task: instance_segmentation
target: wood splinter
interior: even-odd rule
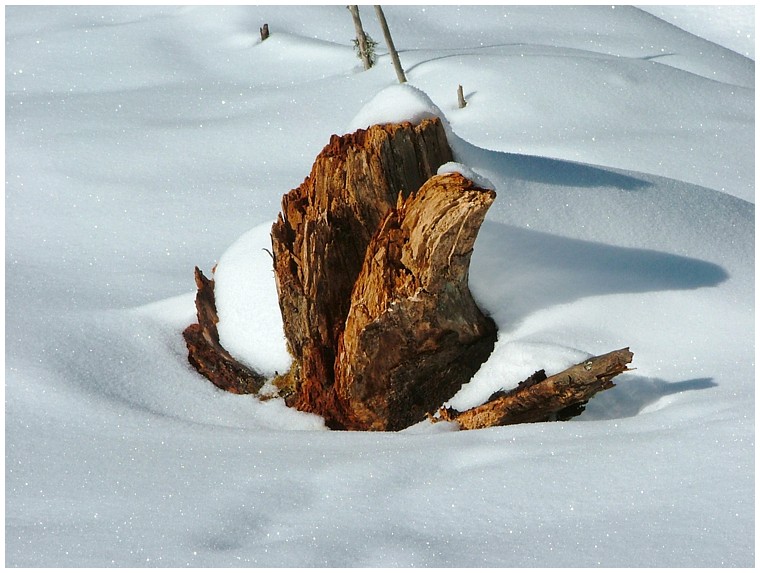
[[[257,393],[266,381],[266,377],[248,368],[230,355],[221,345],[217,328],[218,318],[215,301],[214,288],[214,280],[206,278],[197,266],[195,269],[195,279],[197,290],[195,302],[198,322],[187,327],[183,333],[187,346],[189,363],[200,373],[221,389],[238,394]]]

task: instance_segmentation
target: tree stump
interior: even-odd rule
[[[428,417],[469,380],[494,349],[497,326],[477,306],[468,288],[470,258],[478,231],[496,195],[458,173],[436,174],[439,167],[453,159],[440,119],[431,117],[416,125],[409,123],[377,125],[341,137],[334,135],[315,160],[309,177],[282,198],[282,210],[271,231],[275,277],[285,336],[293,362],[290,372],[273,380],[290,406],[322,416],[330,428],[354,430],[400,430]],[[625,370],[633,355],[626,349],[590,360],[548,379],[542,370],[511,392],[495,395],[484,405],[462,413],[442,408],[437,419],[456,421],[464,429],[573,417],[582,411],[584,403],[596,392],[612,386],[611,378]],[[184,331],[191,364],[220,388],[239,393],[255,393],[266,379],[235,360],[219,343],[213,285],[196,267],[198,322]]]
[[[494,191],[476,189],[471,182],[457,174],[431,178],[441,165],[453,159],[440,119],[433,118],[414,126],[410,123],[379,125],[332,140],[316,159],[309,178],[283,198],[282,212],[272,230],[276,280],[286,336],[294,362],[289,381],[294,393],[291,401],[296,408],[322,415],[331,426],[349,429],[397,429],[421,419],[471,376],[490,353],[495,339],[495,326],[476,308],[467,286],[470,252],[486,211],[495,197]],[[404,301],[415,296],[429,307]],[[387,359],[390,352],[401,360],[396,363]],[[391,311],[400,311],[390,321]]]
[[[496,325],[480,311],[470,293],[468,283],[470,258],[478,230],[495,196],[494,191],[481,189],[457,172],[431,178],[420,190],[387,215],[367,249],[364,264],[354,287],[345,329],[339,341],[335,387],[337,396],[349,416],[343,422],[351,428],[397,430],[424,419],[432,404],[444,402],[469,380],[491,353],[496,339]]]

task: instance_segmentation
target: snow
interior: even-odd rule
[[[470,180],[476,185],[484,189],[494,189],[495,185],[489,180],[468,166],[458,162],[452,161],[453,162],[448,162],[438,168],[437,173],[438,175],[455,172],[459,173]]]
[[[433,117],[445,118],[442,112],[432,101],[425,92],[408,84],[390,85],[380,92],[360,110],[348,125],[346,132],[350,133],[359,129],[365,129],[372,124],[397,123],[408,121],[414,123],[419,123],[423,120]]]
[[[649,6],[642,6],[642,9],[662,19],[696,35],[726,47],[754,60],[754,29],[755,11],[753,5],[733,6]]]
[[[344,6],[8,6],[6,15],[6,565],[34,567],[172,566],[703,567],[754,566],[754,6],[399,6],[384,9],[409,82],[399,86],[388,55],[380,49],[378,66],[364,72],[352,49],[353,24]],[[220,392],[188,366],[181,330],[194,321],[194,265],[216,280],[222,342],[240,359],[271,375],[289,366],[272,274],[268,233],[284,193],[301,183],[329,136],[380,122],[419,118],[442,115],[456,159],[441,172],[458,171],[495,187],[497,196],[475,245],[470,276],[472,293],[500,327],[493,355],[448,404],[466,408],[544,368],[551,373],[593,355],[630,345],[635,366],[570,422],[522,425],[463,433],[451,424],[422,422],[399,433],[330,432],[319,417],[289,409],[282,402]],[[383,38],[371,12],[361,8],[368,34]],[[261,43],[257,28],[267,22],[273,35]],[[459,83],[469,105],[457,108]]]
[[[242,362],[269,376],[287,372],[291,363],[291,358],[287,351],[273,270],[261,271],[272,266],[271,251],[270,225],[263,224],[246,233],[227,249],[221,257],[214,273],[216,306],[219,319],[218,328],[221,345]]]

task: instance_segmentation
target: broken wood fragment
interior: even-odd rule
[[[266,381],[266,377],[250,369],[235,359],[221,346],[217,329],[218,317],[215,304],[214,281],[205,277],[198,267],[195,267],[195,279],[197,290],[195,302],[198,322],[187,327],[183,333],[188,350],[188,359],[195,369],[221,389],[239,394],[257,393]]]
[[[440,408],[438,420],[457,422],[460,428],[466,430],[522,423],[541,422],[556,420],[566,420],[578,415],[583,411],[588,400],[600,391],[614,387],[612,379],[619,374],[630,370],[627,366],[634,358],[628,347],[586,360],[550,377],[546,377],[544,371],[539,371],[507,393],[496,393],[484,404],[460,413],[453,408]]]

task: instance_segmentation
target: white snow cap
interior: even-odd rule
[[[395,123],[406,121],[418,123],[424,119],[432,117],[440,117],[448,131],[448,124],[443,113],[433,102],[425,92],[408,84],[398,84],[386,88],[380,92],[362,108],[349,124],[347,128],[347,134],[376,124]]]
[[[437,171],[437,175],[441,175],[447,173],[459,173],[471,181],[480,188],[495,190],[495,185],[487,178],[466,165],[452,161],[440,166]]]
[[[442,111],[425,92],[408,84],[397,84],[386,88],[380,92],[365,105],[348,125],[347,133],[366,128],[372,125],[408,121],[416,124],[427,118],[434,117],[440,117],[449,141],[458,140],[453,133],[447,119]],[[450,162],[438,168],[438,174],[458,172],[472,181],[481,188],[490,189],[496,189],[492,182],[466,165],[455,162]]]

